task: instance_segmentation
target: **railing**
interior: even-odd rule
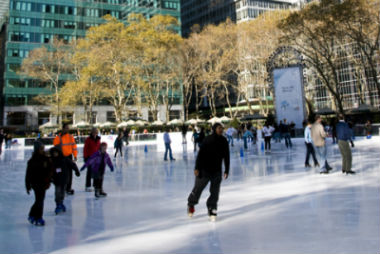
[[[146,134],[130,134],[128,140],[130,142],[135,142],[152,141],[156,141],[157,139],[157,134],[155,133],[150,133]],[[39,141],[46,145],[53,145],[53,142],[55,137],[42,137],[44,138],[39,138]],[[84,144],[84,143],[88,136],[74,136],[77,145],[78,144]],[[37,138],[25,138],[25,146],[33,146],[33,144]],[[110,138],[114,138],[118,135],[103,135],[102,137],[106,138],[104,139]]]

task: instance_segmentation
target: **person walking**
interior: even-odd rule
[[[227,129],[226,134],[229,145],[230,143],[232,147],[234,146],[234,142],[233,135],[235,135],[236,132],[237,134],[237,130],[232,126],[231,126]]]
[[[171,161],[174,161],[175,160],[172,155],[171,142],[170,136],[167,129],[166,129],[163,136],[165,145],[165,150],[164,161],[167,161],[167,155],[169,151],[169,156]]]
[[[11,148],[12,140],[12,135],[8,132],[9,133],[5,134],[5,149],[9,149]]]
[[[187,144],[187,140],[186,136],[187,134],[188,128],[184,123],[181,128],[182,138],[182,144]]]
[[[104,192],[103,187],[103,183],[106,165],[108,165],[112,173],[114,171],[114,167],[111,161],[110,157],[106,151],[107,151],[107,143],[103,142],[100,146],[100,150],[93,154],[82,167],[80,170],[82,171],[85,167],[91,166],[91,171],[92,169],[91,175],[94,180],[95,192],[95,198],[106,197],[107,195],[108,194]]]
[[[58,134],[55,138],[52,144],[62,151],[63,155],[68,158],[72,160],[77,161],[77,156],[78,152],[77,149],[77,145],[74,138],[69,132],[69,126],[66,122],[63,126],[61,133]],[[66,193],[69,195],[74,195],[74,191],[72,188],[72,171],[68,171],[68,180],[66,188]]]
[[[349,126],[344,120],[344,117],[341,113],[339,116],[339,121],[336,126],[337,136],[339,149],[342,156],[342,173],[351,174],[355,174],[355,172],[351,170],[352,164],[352,154],[349,142],[351,140],[352,132]]]
[[[77,177],[79,177],[80,173],[76,164],[70,158],[64,157],[61,151],[55,147],[54,147],[49,150],[50,156],[52,162],[53,170],[53,182],[55,186],[55,198],[56,206],[55,213],[58,214],[66,211],[66,207],[63,203],[64,199],[66,186],[68,179],[68,172],[74,170]]]
[[[292,144],[290,132],[290,127],[287,123],[287,120],[285,119],[282,120],[284,121],[280,123],[280,126],[279,126],[282,138],[284,138],[285,142],[286,148],[292,148]]]
[[[316,115],[315,119],[315,123],[312,125],[311,130],[311,135],[315,150],[319,157],[320,165],[320,173],[323,174],[328,174],[328,172],[332,169],[329,165],[327,161],[327,151],[325,139],[326,139],[327,135],[322,124],[322,120],[320,116]]]
[[[198,147],[200,148],[206,136],[205,133],[204,127],[201,127],[199,134],[198,141]]]
[[[0,129],[0,156],[2,152],[2,146],[5,138],[4,131],[3,129]]]
[[[45,224],[43,217],[44,202],[46,190],[50,187],[50,183],[52,175],[52,165],[50,159],[46,154],[44,148],[44,146],[41,142],[37,141],[34,144],[34,150],[31,159],[27,162],[27,166],[25,180],[26,191],[29,196],[31,190],[33,190],[35,195],[35,201],[31,208],[29,213],[28,220],[31,224],[38,226],[44,226]]]
[[[306,126],[304,132],[304,136],[306,148],[307,151],[306,152],[305,167],[311,167],[310,163],[309,165],[309,159],[311,154],[314,162],[314,166],[319,168],[319,164],[317,159],[316,158],[315,152],[312,141],[311,133],[311,129],[312,125],[310,121],[307,121]]]
[[[369,139],[373,136],[371,136],[372,132],[372,125],[370,120],[367,120],[367,121],[364,128],[365,128],[365,132],[366,132],[367,139]]]
[[[272,134],[275,130],[272,126],[271,127],[267,121],[264,126],[262,131],[263,131],[264,138],[265,142],[265,151],[270,152],[271,152],[271,142]]]
[[[118,151],[120,152],[121,157],[123,156],[122,152],[123,144],[123,133],[120,132],[115,140],[114,145],[114,149],[116,149],[116,151],[114,156],[116,159]]]
[[[244,149],[248,149],[248,139],[254,140],[254,136],[252,132],[247,128],[244,133],[243,135]]]
[[[85,141],[84,149],[83,152],[84,162],[86,163],[89,158],[100,149],[100,143],[101,139],[98,135],[98,129],[96,128],[92,128],[90,135]],[[90,192],[92,191],[91,185],[94,186],[94,183],[91,184],[92,180],[91,173],[92,171],[91,166],[87,166],[86,178],[85,187],[85,191]]]
[[[188,213],[189,217],[192,217],[195,211],[194,207],[198,202],[202,192],[210,181],[210,195],[207,201],[208,214],[211,220],[215,220],[217,215],[217,204],[219,197],[220,187],[222,179],[222,163],[224,160],[224,179],[228,179],[230,163],[229,146],[227,139],[223,135],[223,126],[219,123],[215,123],[212,128],[213,132],[211,135],[206,137],[199,151],[196,161],[194,173],[195,177],[195,183],[191,193],[188,197]]]
[[[195,127],[193,130],[192,139],[194,146],[194,151],[195,153],[197,149],[197,145],[199,140],[199,134],[196,129]]]

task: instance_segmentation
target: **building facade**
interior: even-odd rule
[[[41,105],[36,105],[34,98],[44,92],[46,85],[37,80],[29,79],[21,79],[17,73],[24,58],[28,56],[30,51],[49,43],[55,37],[68,42],[85,36],[87,28],[104,23],[102,17],[108,14],[123,21],[131,13],[140,13],[148,18],[158,14],[175,16],[180,22],[180,0],[63,0],[59,1],[53,0],[9,0],[9,15],[6,36],[5,64],[3,96],[4,100],[4,110],[3,125],[33,130],[42,124],[50,120],[52,116],[48,107]],[[96,112],[94,117],[97,122],[110,121],[114,119],[113,106],[98,105],[94,108]],[[68,121],[74,123],[81,120],[83,108],[77,107],[63,114]],[[172,107],[176,116],[182,112],[181,98],[178,98],[178,104]],[[149,119],[149,112],[147,108],[143,110],[143,117]],[[164,121],[165,113],[160,109],[159,117]]]

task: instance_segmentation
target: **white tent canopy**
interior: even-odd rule
[[[90,126],[90,124],[89,123],[84,121],[81,121],[77,123],[72,126],[72,127],[77,128],[91,127]]]
[[[190,124],[194,125],[198,123],[197,119],[191,119],[187,121],[186,120],[186,124]]]
[[[157,126],[162,126],[164,123],[160,120],[156,120],[158,121],[154,121],[152,124],[152,125]]]
[[[122,122],[116,126],[119,128],[129,127],[127,126],[129,126],[128,122],[123,122],[125,121]]]
[[[226,116],[224,116],[219,119],[223,122],[228,122],[232,120],[232,119]]]
[[[141,120],[137,120],[135,123],[135,125],[142,126],[143,126],[147,123]]]
[[[170,121],[169,120],[168,124],[175,125],[183,124],[183,121],[179,119],[174,119]]]
[[[53,124],[53,123],[49,121],[49,122],[46,123],[38,127],[41,129],[50,128],[58,128],[58,125],[57,124]]]
[[[116,124],[108,121],[102,124],[101,125],[102,128],[107,128],[116,126]]]
[[[218,122],[219,124],[221,121],[221,119],[217,117],[214,117],[212,118],[207,121],[208,123],[212,123],[213,124]]]

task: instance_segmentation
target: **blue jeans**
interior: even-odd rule
[[[173,160],[172,152],[171,148],[170,143],[165,143],[165,151],[164,160],[167,160],[167,154],[169,150],[169,154],[170,160]]]
[[[282,137],[284,138],[286,147],[288,148],[288,147],[292,148],[291,136],[290,133],[286,132],[288,133],[283,133]]]
[[[226,134],[229,145],[231,142],[232,147],[234,145],[233,141],[233,137],[231,135],[227,135]]]
[[[315,150],[319,157],[320,167],[320,172],[324,172],[328,170],[327,169],[326,166],[328,165],[327,160],[327,151],[326,146],[315,146]]]

